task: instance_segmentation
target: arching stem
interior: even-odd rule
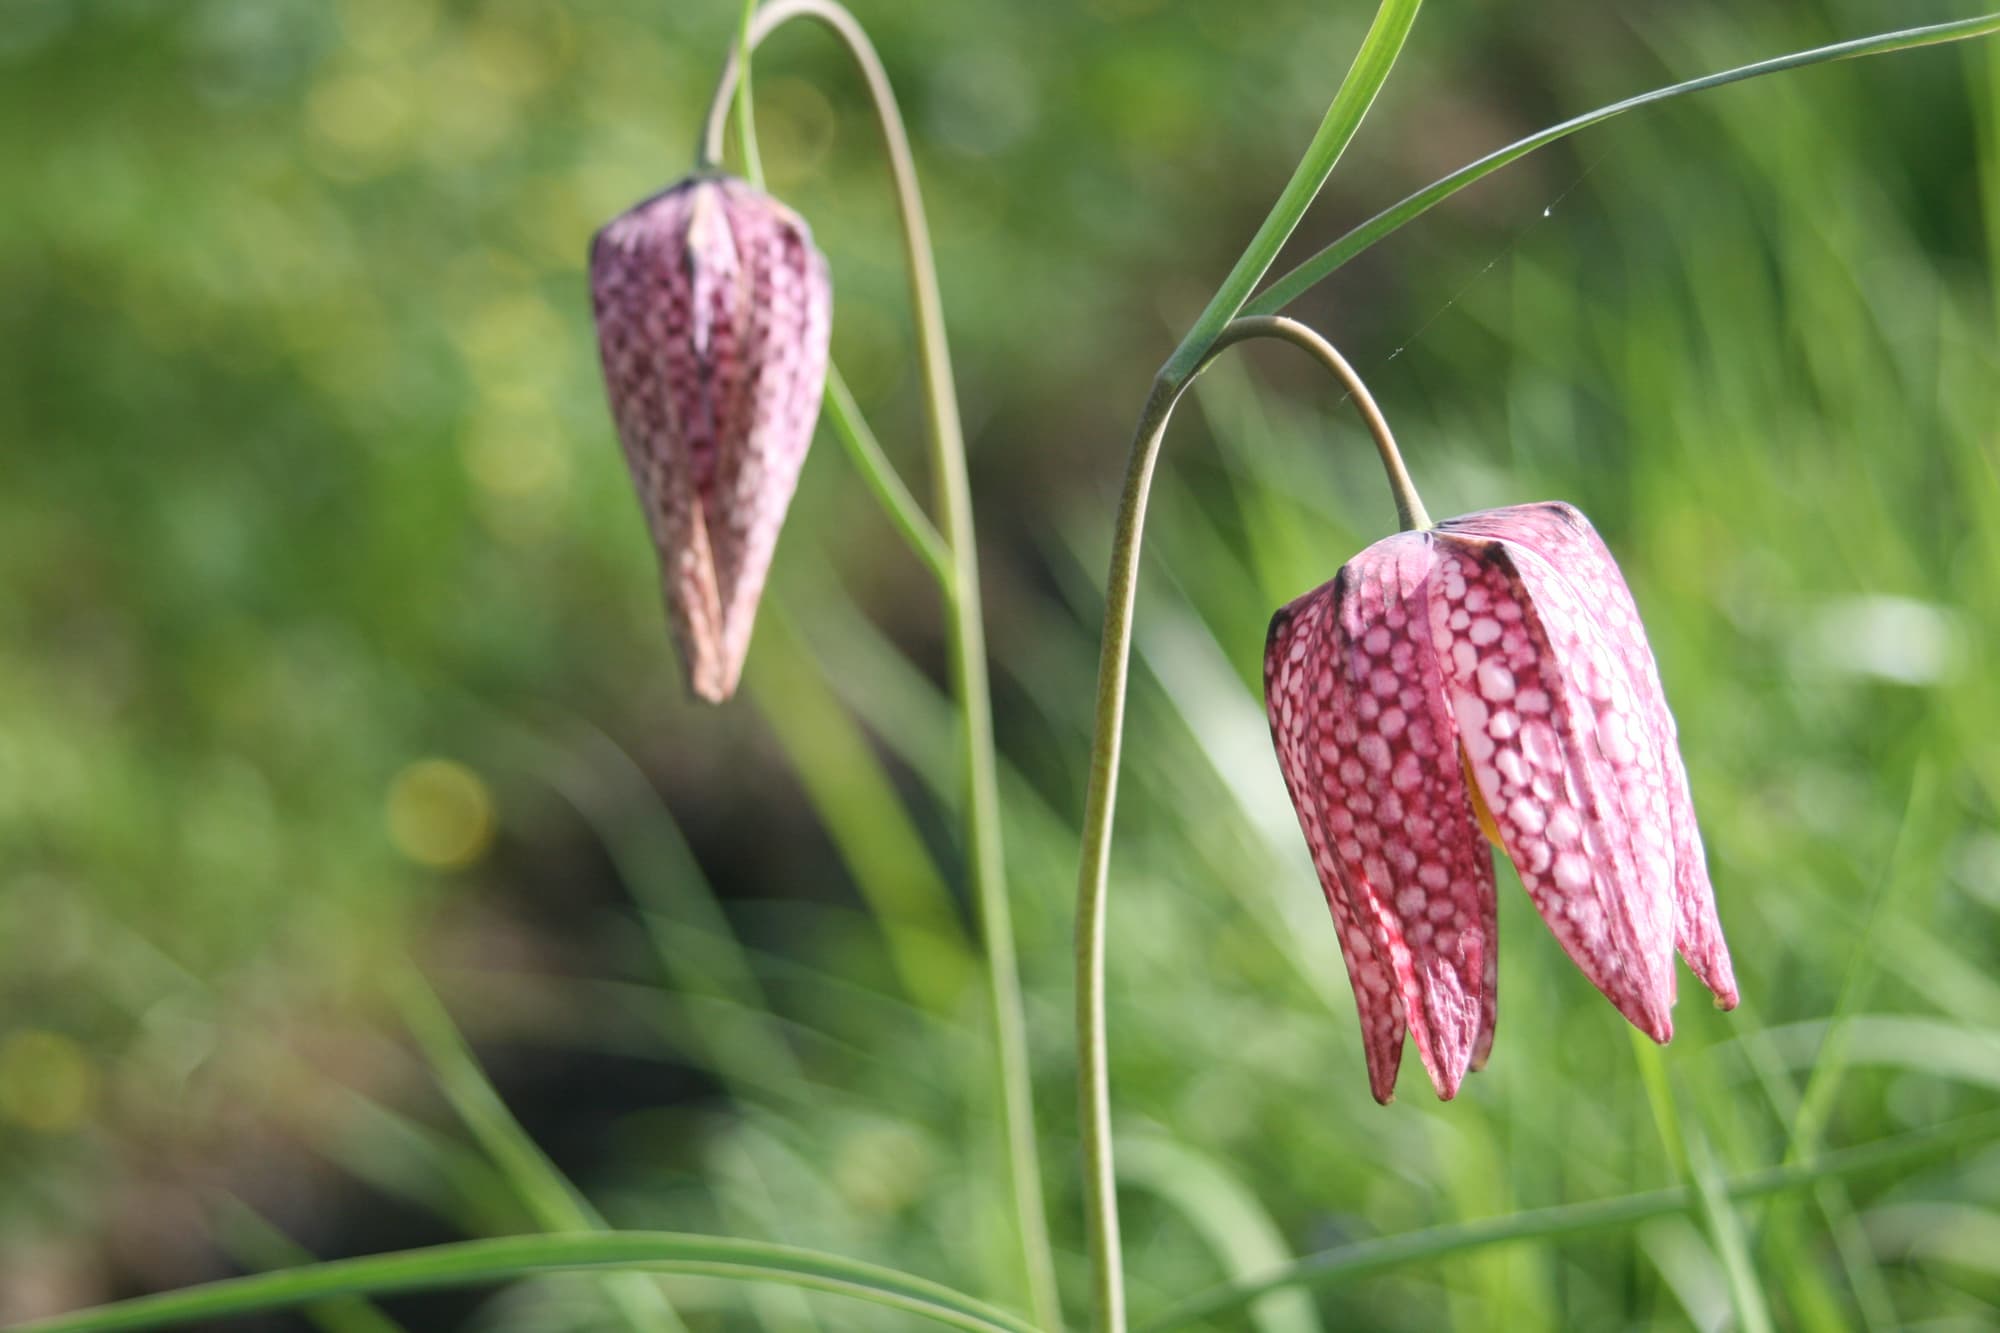
[[[1403,464],[1391,432],[1371,394],[1342,355],[1310,328],[1280,316],[1240,318],[1226,325],[1185,380],[1156,379],[1135,433],[1119,508],[1107,585],[1088,789],[1079,869],[1076,950],[1076,1015],[1080,1070],[1080,1113],[1086,1217],[1093,1269],[1093,1327],[1100,1333],[1123,1333],[1125,1326],[1123,1276],[1110,1117],[1104,978],[1109,864],[1143,526],[1155,466],[1172,410],[1189,385],[1223,348],[1251,338],[1274,337],[1303,348],[1339,379],[1358,407],[1372,435],[1405,529],[1430,527],[1430,521]]]
[[[1009,1174],[1031,1311],[1044,1328],[1060,1329],[1061,1315],[1041,1184],[1024,1013],[1005,874],[976,543],[964,444],[933,253],[908,136],[886,71],[860,23],[835,0],[772,0],[759,9],[741,46],[750,49],[792,18],[812,19],[834,32],[858,64],[878,114],[898,201],[914,307],[938,508],[951,566],[945,600],[951,675],[962,727],[969,875],[985,948]],[[699,165],[712,168],[722,161],[727,111],[740,67],[737,50],[726,65],[705,121],[697,156]]]

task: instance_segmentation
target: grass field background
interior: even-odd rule
[[[973,934],[962,888],[936,598],[830,438],[809,459],[738,702],[718,711],[681,698],[649,550],[603,403],[581,266],[594,227],[681,173],[735,15],[732,4],[26,0],[0,28],[0,1319],[266,1266],[553,1225],[415,975],[441,998],[523,1127],[612,1225],[750,1234],[889,1262],[1011,1304],[1016,1291]],[[1564,958],[1503,866],[1501,1021],[1491,1067],[1439,1106],[1410,1061],[1396,1105],[1372,1103],[1335,940],[1268,745],[1258,680],[1267,617],[1395,523],[1364,434],[1315,369],[1283,348],[1230,353],[1178,416],[1154,500],[1113,884],[1110,1021],[1136,1319],[1232,1275],[1356,1240],[1742,1173],[2000,1110],[2000,43],[1822,67],[1667,104],[1587,133],[1492,178],[1355,262],[1294,308],[1345,349],[1381,398],[1433,514],[1560,497],[1591,514],[1633,583],[1674,705],[1745,1004],[1716,1015],[1691,979],[1663,1060],[1637,1059],[1621,1020]],[[981,6],[856,1],[903,94],[928,192],[973,450],[1010,856],[1054,1229],[1072,1302],[1085,1288],[1073,1135],[1069,927],[1103,568],[1126,438],[1149,378],[1259,220],[1345,69],[1369,5],[1132,0]],[[2000,1145],[1991,1126],[1943,1154],[1795,1194],[1458,1255],[1266,1300],[1214,1328],[1721,1328],[1765,1310],[1776,1328],[1979,1329],[2000,1322]],[[1969,12],[1963,4],[1431,1],[1390,84],[1287,258],[1494,146],[1627,93],[1786,50]],[[836,275],[834,352],[891,453],[923,491],[920,415],[887,179],[857,81],[822,35],[789,28],[758,55],[759,127],[772,188],[809,217]],[[619,1328],[616,1291],[577,1277],[316,1312],[334,1330]],[[690,1329],[892,1329],[900,1317],[834,1300],[676,1280],[665,1289]]]

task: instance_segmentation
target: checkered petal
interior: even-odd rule
[[[591,286],[607,389],[621,440],[659,556],[669,621],[691,690],[718,703],[736,689],[770,560],[817,420],[827,363],[831,297],[827,268],[803,219],[740,180],[699,175],[635,206],[598,232],[591,251]]]
[[[1447,526],[1436,531],[1441,563],[1431,610],[1433,635],[1450,682],[1459,738],[1505,848],[1543,918],[1579,967],[1632,1022],[1660,1042],[1671,1037],[1674,849],[1659,740],[1599,611],[1555,567],[1527,547],[1506,540],[1465,534]]]
[[[1373,1094],[1384,1102],[1391,1095],[1405,1022],[1439,1096],[1450,1099],[1491,1031],[1495,912],[1493,869],[1463,775],[1445,685],[1430,632],[1429,589],[1435,555],[1428,536],[1412,533],[1377,543],[1343,569],[1333,582],[1287,606],[1274,621],[1266,658],[1267,704],[1280,761],[1333,913],[1361,1013]]]
[[[1722,933],[1676,726],[1664,694],[1657,665],[1630,589],[1613,557],[1587,518],[1568,503],[1552,502],[1468,515],[1443,524],[1445,530],[1504,539],[1532,550],[1562,575],[1600,619],[1614,657],[1623,664],[1662,765],[1667,819],[1673,839],[1676,947],[1723,1009],[1734,1009],[1739,997],[1729,954]]]

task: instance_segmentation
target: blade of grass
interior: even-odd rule
[[[953,586],[953,556],[946,542],[891,463],[836,365],[829,364],[826,380],[825,413],[861,475],[893,524],[948,596]]]
[[[1177,386],[1191,377],[1221,333],[1239,313],[1337,164],[1386,80],[1416,19],[1421,0],[1384,0],[1317,130],[1262,224],[1160,374],[1162,379]]]
[[[602,1219],[513,1117],[439,999],[413,967],[391,974],[390,993],[446,1096],[461,1119],[519,1195],[538,1225],[551,1232],[606,1229]],[[607,1279],[606,1296],[623,1321],[639,1333],[677,1333],[685,1328],[654,1281],[628,1273]]]
[[[755,1088],[795,1098],[805,1096],[803,1071],[712,887],[661,796],[631,756],[601,730],[578,718],[561,719],[541,732],[495,719],[488,719],[489,730],[524,773],[553,786],[591,828],[639,909],[666,983],[676,992],[719,1003],[691,1007],[689,1013],[718,1021],[694,1025],[701,1060],[739,1094]]]
[[[638,1271],[748,1282],[772,1282],[841,1295],[912,1313],[969,1333],[1037,1333],[1027,1322],[940,1284],[877,1265],[811,1250],[732,1238],[664,1232],[603,1232],[567,1235],[537,1235],[462,1242],[236,1278],[128,1300],[15,1326],[13,1333],[92,1333],[155,1328],[269,1311],[334,1296],[399,1292],[500,1283],[538,1274],[598,1270]]]
[[[861,895],[878,921],[898,977],[909,999],[935,1014],[955,1013],[975,965],[971,946],[942,875],[891,778],[863,732],[805,661],[796,630],[782,614],[765,614],[758,627],[762,652],[753,653],[747,666],[749,689],[789,758]]]
[[[1121,1183],[1150,1191],[1172,1206],[1203,1239],[1235,1280],[1239,1280],[1294,1260],[1275,1222],[1248,1184],[1221,1162],[1180,1143],[1155,1135],[1126,1136],[1118,1160]],[[1258,1299],[1249,1309],[1250,1323],[1261,1333],[1317,1333],[1323,1327],[1308,1295],[1294,1289],[1275,1291]]]
[[[243,1266],[260,1269],[276,1269],[313,1264],[315,1257],[246,1203],[228,1194],[216,1197],[216,1233],[230,1256]],[[363,1297],[349,1295],[307,1305],[301,1314],[326,1333],[404,1333],[401,1327]]]
[[[1864,928],[1857,934],[1819,1052],[1814,1058],[1792,1125],[1786,1161],[1798,1160],[1816,1150],[1848,1064],[1850,1019],[1865,1005],[1877,973],[1878,923],[1888,903],[1895,902],[1898,911],[1922,918],[1917,898],[1928,882],[1919,872],[1924,866],[1917,848],[1940,843],[1932,818],[1937,783],[1934,764],[1920,761],[1912,778],[1896,840],[1869,907]]]
[[[1645,92],[1577,116],[1503,147],[1434,182],[1358,226],[1295,267],[1242,308],[1245,315],[1276,314],[1356,256],[1459,191],[1544,146],[1637,108],[1744,80],[1833,61],[1863,57],[1964,40],[2000,33],[2000,13],[1895,31],[1780,56]]]
[[[1143,1326],[1140,1333],[1163,1333],[1245,1307],[1269,1292],[1291,1286],[1328,1287],[1412,1264],[1490,1246],[1630,1227],[1653,1218],[1687,1212],[1699,1204],[1693,1187],[1679,1186],[1656,1191],[1521,1212],[1370,1240],[1311,1255],[1251,1279],[1219,1286],[1190,1298]],[[1718,1182],[1722,1195],[1735,1200],[1752,1199],[1808,1188],[1819,1181],[1907,1165],[1964,1145],[1991,1141],[2000,1134],[2000,1113],[1989,1113],[1823,1155],[1811,1162],[1771,1168]]]
[[[1706,1142],[1699,1134],[1690,1135],[1682,1125],[1663,1050],[1635,1029],[1627,1029],[1655,1123],[1677,1181],[1694,1180],[1694,1196],[1711,1243],[1724,1268],[1739,1326],[1751,1333],[1772,1333],[1771,1317],[1751,1264],[1744,1230]]]

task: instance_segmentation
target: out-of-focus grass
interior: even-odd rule
[[[829,440],[809,463],[741,703],[718,714],[678,700],[644,540],[600,400],[579,271],[590,228],[681,169],[734,5],[91,4],[17,8],[0,32],[0,431],[0,1313],[201,1277],[229,1251],[220,1188],[319,1255],[530,1225],[401,1051],[378,971],[413,941],[529,1131],[612,1224],[739,1233],[855,1254],[1009,1299],[1013,1263],[951,815],[952,743],[929,587]],[[1679,1124],[1724,1175],[1993,1107],[2000,1096],[2000,348],[2000,45],[1816,70],[1652,110],[1521,165],[1400,235],[1301,304],[1370,377],[1436,514],[1559,495],[1593,515],[1633,581],[1675,706],[1746,1005],[1725,1018],[1690,997],[1663,1065]],[[1352,417],[1297,359],[1260,350],[1220,364],[1174,429],[1153,519],[1112,903],[1114,1088],[1134,1144],[1127,1221],[1138,1317],[1249,1266],[1367,1236],[1670,1184],[1673,1169],[1618,1019],[1564,960],[1503,869],[1502,1022],[1491,1068],[1442,1107],[1410,1075],[1394,1108],[1369,1101],[1339,956],[1268,749],[1256,686],[1265,619],[1393,522]],[[1136,1],[1018,8],[862,5],[913,112],[974,434],[1013,874],[1057,1237],[1081,1291],[1070,1136],[1069,903],[1103,551],[1125,432],[1151,369],[1256,221],[1360,33],[1366,7],[1271,4],[1265,26],[1207,5]],[[1670,77],[1931,15],[1835,3],[1747,16],[1732,6],[1476,5],[1436,1],[1300,249],[1515,133]],[[1992,1320],[2000,1285],[1972,1239],[2000,1223],[2000,1158],[1993,1152],[1728,1213],[1780,1327],[1973,1327]],[[1689,1220],[1510,1248],[1261,1305],[1226,1328],[1716,1326],[1732,1308],[1714,1228]],[[915,403],[882,170],[852,80],[818,38],[788,33],[759,58],[760,131],[773,184],[812,218],[838,281],[836,350],[890,452],[916,474]],[[690,1328],[887,1328],[895,1318],[823,1299],[667,1284]],[[544,1281],[474,1304],[382,1305],[412,1326],[603,1327],[605,1304],[587,1286]]]

